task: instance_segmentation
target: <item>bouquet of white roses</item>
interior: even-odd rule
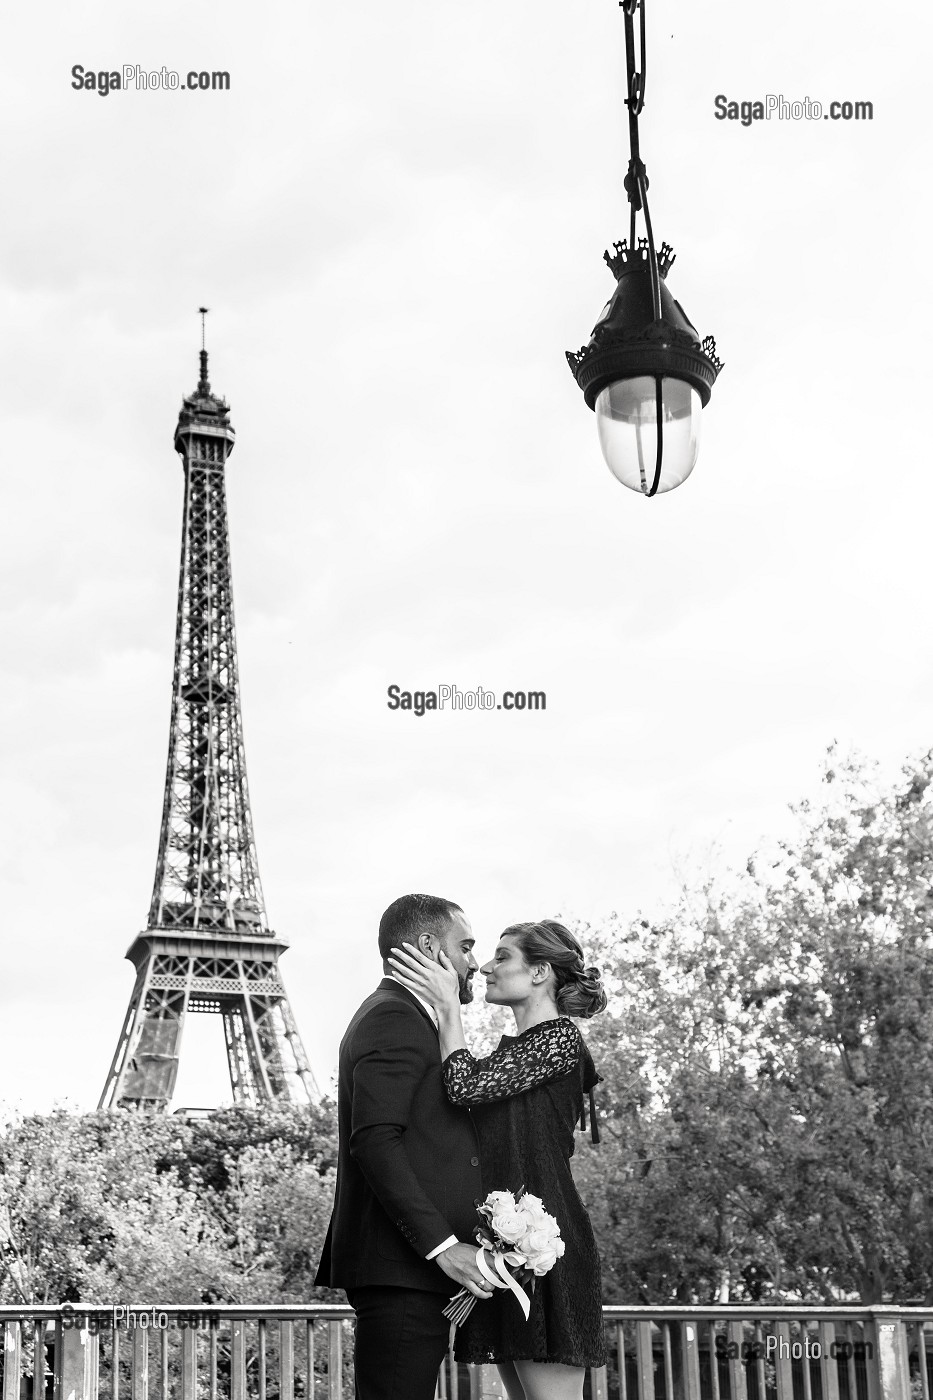
[[[480,1272],[494,1287],[508,1287],[518,1300],[527,1321],[530,1311],[529,1291],[533,1293],[537,1279],[547,1273],[564,1253],[565,1247],[556,1219],[545,1209],[540,1198],[521,1189],[516,1197],[511,1191],[491,1191],[477,1211],[484,1223],[474,1232],[479,1245],[476,1260]],[[479,1299],[464,1287],[451,1300],[443,1312],[452,1322],[451,1333],[468,1315]]]

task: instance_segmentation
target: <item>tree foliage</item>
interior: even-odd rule
[[[313,1276],[332,1202],[335,1150],[333,1105],[312,1109],[227,1110],[202,1121],[122,1113],[33,1116],[12,1125],[0,1140],[0,1302],[81,1301],[103,1305],[145,1297],[169,1303],[299,1301],[338,1295],[313,1291]]]
[[[720,877],[685,891],[664,919],[580,931],[589,948],[599,948],[616,992],[613,1009],[593,1025],[589,1043],[607,1081],[601,1088],[606,1144],[577,1169],[601,1238],[609,1298],[628,1301],[782,1296],[818,1300],[933,1299],[933,754],[909,769],[897,783],[884,789],[864,761],[842,760],[830,749],[823,803],[797,806],[798,834],[765,858],[751,859],[742,877]]]

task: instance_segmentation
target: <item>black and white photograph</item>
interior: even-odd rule
[[[933,502],[922,342],[933,303],[927,245],[929,120],[922,14],[903,5],[694,6],[680,0],[489,4],[93,4],[11,9],[2,48],[1,402],[6,506],[0,555],[2,953],[0,979],[0,1398],[26,1400],[931,1400],[933,1365],[933,662],[926,547]]]

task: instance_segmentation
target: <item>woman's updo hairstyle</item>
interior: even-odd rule
[[[555,920],[515,924],[504,930],[503,936],[513,937],[527,963],[548,962],[552,968],[556,982],[556,1005],[563,1015],[580,1018],[589,1018],[607,1008],[607,997],[601,982],[601,973],[596,966],[585,967],[582,948],[569,930]]]

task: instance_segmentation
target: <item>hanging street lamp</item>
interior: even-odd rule
[[[647,199],[648,178],[639,151],[638,118],[645,104],[645,0],[619,0],[624,13],[630,158],[624,185],[631,208],[630,236],[603,255],[618,284],[597,322],[588,343],[578,352],[566,352],[569,365],[590,409],[595,409],[601,448],[609,468],[622,484],[649,497],[675,488],[691,474],[697,456],[701,408],[706,406],[721,365],[712,336],[701,339],[665,282],[675,254],[667,242],[656,252]],[[634,16],[639,11],[640,67],[636,70]],[[636,214],[642,213],[646,236],[636,239]]]

